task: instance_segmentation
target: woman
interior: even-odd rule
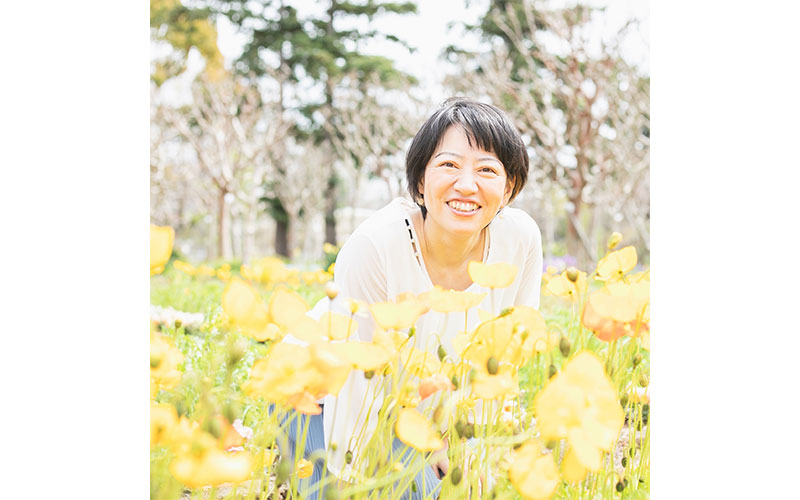
[[[479,308],[498,311],[511,305],[525,305],[538,308],[542,265],[541,235],[537,225],[528,214],[507,206],[522,189],[527,179],[529,160],[525,146],[518,132],[505,113],[493,106],[461,97],[447,100],[423,125],[414,138],[406,157],[408,190],[414,203],[399,197],[363,222],[346,241],[337,258],[334,281],[340,292],[332,307],[346,310],[345,299],[353,298],[369,303],[388,301],[404,291],[419,295],[437,285],[447,289],[489,292],[471,281],[467,269],[470,261],[512,263],[520,270],[511,286],[489,293]],[[312,445],[306,445],[306,455],[328,444],[328,471],[339,476],[349,472],[345,454],[358,454],[351,439],[364,424],[365,416],[357,417],[364,401],[373,394],[378,376],[369,381],[360,373],[353,372],[337,396],[324,397],[323,414],[309,418]],[[417,321],[416,347],[435,354],[440,343],[451,357],[456,354],[451,341],[465,323],[458,321],[447,322],[444,314],[429,312]],[[439,477],[447,473],[448,465],[445,458],[433,468],[427,467],[415,479],[416,487],[403,498],[435,497],[439,488]],[[374,324],[370,318],[361,318],[356,336],[360,340],[371,341]],[[414,452],[395,439],[393,452],[415,460]],[[318,316],[332,306],[325,298],[311,313]],[[474,307],[467,317],[468,328],[473,329],[479,321]],[[368,436],[375,429],[375,409],[367,422]],[[318,464],[308,483],[316,483],[322,474]]]

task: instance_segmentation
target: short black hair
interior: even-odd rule
[[[406,155],[406,173],[410,197],[421,207],[423,218],[427,211],[421,202],[421,194],[417,188],[424,176],[426,167],[436,148],[440,143],[447,129],[453,125],[460,125],[465,131],[469,145],[473,147],[477,146],[496,155],[504,167],[508,180],[513,186],[510,201],[521,191],[527,180],[529,165],[529,156],[519,132],[505,112],[492,105],[461,97],[453,97],[444,101],[438,110],[431,115],[415,135]]]

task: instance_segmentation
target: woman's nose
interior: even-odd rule
[[[474,173],[469,169],[464,168],[459,171],[458,177],[454,186],[456,190],[462,193],[473,193],[477,191],[477,186],[475,178]]]

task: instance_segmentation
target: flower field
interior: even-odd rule
[[[413,487],[412,479],[425,467],[447,457],[449,465],[438,498],[549,499],[650,498],[649,371],[649,271],[637,268],[637,253],[631,245],[617,249],[622,236],[611,236],[607,253],[593,270],[547,268],[543,277],[540,310],[522,306],[499,311],[477,310],[481,322],[471,331],[462,331],[452,343],[459,356],[451,357],[441,345],[433,353],[412,347],[415,334],[435,338],[435,332],[416,331],[416,320],[432,311],[447,314],[448,320],[465,322],[466,311],[476,308],[485,295],[434,288],[425,294],[401,296],[390,302],[369,305],[341,296],[332,284],[332,268],[298,272],[277,258],[265,257],[248,264],[195,265],[171,258],[174,233],[171,228],[151,226],[150,428],[150,498],[304,498],[309,492],[303,480],[312,474],[313,465],[343,452],[347,466],[339,478],[323,472],[324,498],[399,499]],[[352,376],[367,378],[370,388],[383,394],[379,408],[362,408],[373,420],[347,443],[325,443],[326,449],[304,459],[301,453],[281,456],[279,449],[287,449],[287,427],[302,415],[320,414],[319,398],[336,394]],[[510,285],[518,271],[511,265],[470,263],[471,279],[491,292]],[[358,318],[370,316],[378,327],[371,342],[353,340]],[[316,318],[306,313],[325,297],[346,307],[347,315],[331,309]],[[396,457],[390,453],[394,437],[419,452],[414,459]],[[299,440],[303,443],[308,429],[301,425]]]

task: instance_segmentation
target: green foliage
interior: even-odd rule
[[[185,71],[188,54],[191,48],[196,48],[206,61],[206,72],[212,79],[217,78],[224,72],[224,61],[217,44],[217,32],[212,19],[212,12],[206,8],[193,8],[185,6],[178,0],[150,0],[150,17],[151,37],[168,42],[178,52],[160,61],[155,61],[150,78],[159,86],[168,79],[178,75]]]

